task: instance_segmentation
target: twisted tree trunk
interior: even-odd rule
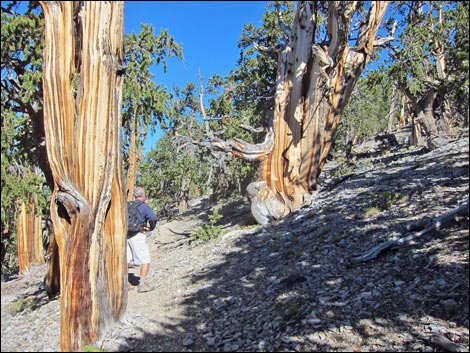
[[[317,181],[328,154],[343,111],[353,89],[370,58],[374,46],[384,44],[386,39],[377,40],[376,36],[389,2],[385,1],[372,1],[367,14],[361,21],[354,46],[350,45],[352,19],[356,11],[357,2],[353,1],[329,2],[329,7],[327,31],[328,39],[321,43],[315,43],[318,18],[317,2],[300,2],[291,32],[289,43],[277,53],[278,60],[277,81],[272,139],[264,144],[267,148],[254,154],[254,149],[244,143],[241,149],[240,142],[232,145],[234,153],[242,158],[262,160],[259,181],[250,185],[248,191],[252,205],[252,213],[259,223],[264,224],[271,220],[283,217],[302,206],[304,196],[317,188]]]
[[[119,319],[127,305],[125,245],[127,227],[124,189],[121,170],[122,164],[120,135],[121,117],[122,77],[116,73],[121,69],[123,54],[123,2],[41,1],[45,19],[44,80],[44,120],[47,150],[54,181],[54,187],[51,205],[51,215],[59,258],[61,303],[61,351],[80,351],[84,345],[95,342],[101,335],[108,324]]]

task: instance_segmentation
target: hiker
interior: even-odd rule
[[[141,293],[151,291],[155,289],[155,285],[150,284],[148,277],[150,266],[150,254],[147,239],[146,231],[152,231],[155,227],[157,222],[157,218],[150,206],[145,203],[146,197],[144,187],[136,187],[134,193],[135,199],[138,204],[137,208],[141,223],[145,225],[142,230],[127,238],[127,260],[128,268],[132,260],[135,265],[140,265],[140,279],[138,287],[138,292]]]

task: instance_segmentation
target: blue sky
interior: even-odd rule
[[[262,23],[262,18],[268,1],[125,1],[124,20],[126,34],[139,33],[141,29],[140,23],[152,24],[156,35],[160,34],[160,28],[166,28],[176,41],[183,44],[184,61],[174,58],[168,60],[166,74],[161,70],[154,71],[156,83],[165,85],[169,91],[173,91],[174,84],[181,88],[191,81],[199,85],[198,68],[205,80],[206,80],[216,73],[222,76],[226,75],[235,67],[239,54],[237,43],[241,35],[244,24],[251,23],[259,27]],[[154,146],[159,134],[155,136],[148,136],[145,145],[145,152],[147,152]]]

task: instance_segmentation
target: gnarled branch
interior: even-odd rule
[[[253,42],[253,45],[255,49],[268,56],[276,60],[279,54],[282,50],[283,50],[285,46],[281,44],[278,44],[274,46],[270,47],[266,47],[255,42]]]
[[[429,218],[426,218],[429,224],[427,227],[420,231],[403,238],[397,240],[389,241],[380,244],[374,247],[370,250],[362,255],[354,257],[350,260],[354,263],[363,262],[374,259],[383,251],[390,248],[394,246],[398,246],[407,245],[413,240],[421,236],[431,232],[445,227],[452,223],[456,216],[467,214],[469,205],[468,200],[457,208],[441,216],[434,218],[429,222]]]

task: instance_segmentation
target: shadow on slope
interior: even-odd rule
[[[385,253],[374,261],[351,266],[349,259],[381,242],[406,235],[405,224],[426,215],[437,216],[458,206],[468,194],[468,149],[466,154],[450,152],[437,159],[431,154],[423,155],[410,163],[399,163],[400,154],[377,170],[352,177],[329,192],[320,192],[312,204],[287,218],[266,227],[261,227],[244,236],[226,236],[220,241],[224,262],[206,267],[202,272],[188,274],[191,283],[199,289],[182,301],[187,319],[165,326],[163,335],[145,334],[143,339],[127,341],[123,350],[138,351],[158,351],[162,342],[173,342],[176,351],[188,350],[199,351],[379,351],[383,350],[406,351],[443,350],[436,343],[423,337],[423,333],[439,330],[461,344],[468,346],[468,218],[453,226],[417,239],[413,245]],[[182,332],[186,334],[186,343],[180,339]],[[455,333],[462,329],[467,334]]]

